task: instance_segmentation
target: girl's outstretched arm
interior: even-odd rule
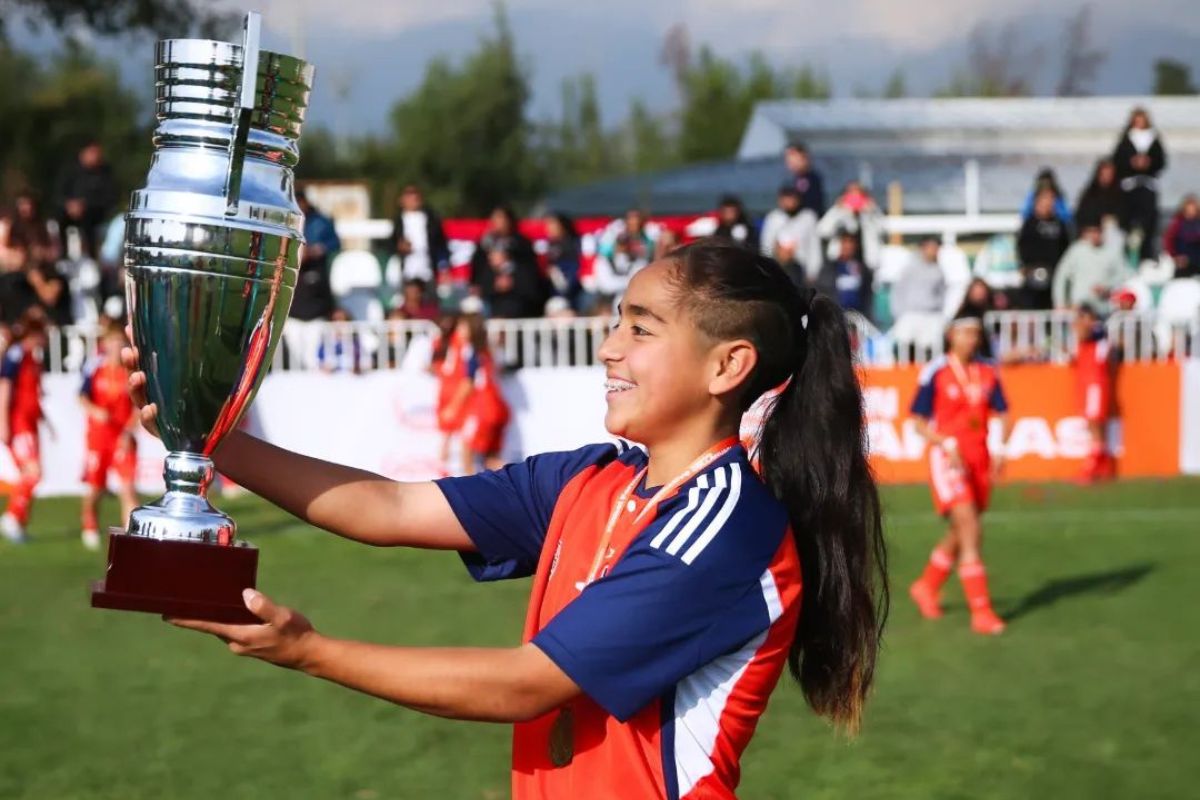
[[[316,632],[305,616],[276,604],[255,590],[245,590],[246,606],[264,622],[260,625],[233,625],[191,620],[170,620],[177,626],[210,633],[225,641],[230,651],[303,672],[424,713],[449,718],[496,722],[514,722],[537,718],[581,694],[580,688],[544,653],[531,643],[514,648],[406,648],[327,638]]]
[[[223,441],[213,456],[216,468],[232,480],[310,524],[352,540],[378,546],[403,546],[473,552],[474,546],[439,488],[431,482],[411,483],[396,482],[373,473],[300,455],[260,440],[236,430]],[[137,349],[128,346],[122,350],[122,361],[130,371],[130,392],[144,426],[157,437],[156,408],[146,397],[146,375],[138,370]]]

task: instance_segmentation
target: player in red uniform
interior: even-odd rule
[[[480,460],[486,469],[496,469],[503,465],[500,455],[505,430],[510,417],[510,410],[503,397],[487,336],[484,318],[481,313],[469,313],[461,317],[457,333],[469,344],[462,354],[464,379],[460,384],[447,413],[461,417],[464,454],[463,475],[470,475],[476,473]]]
[[[12,329],[13,344],[8,347],[0,364],[0,438],[9,448],[19,473],[16,485],[12,488],[7,509],[0,519],[0,534],[14,543],[24,542],[34,493],[42,473],[40,457],[39,428],[43,418],[41,403],[42,354],[46,343],[45,318],[39,308],[34,307],[23,313]]]
[[[113,325],[104,332],[101,342],[101,355],[85,365],[80,401],[87,415],[86,448],[83,478],[86,488],[82,501],[82,542],[89,549],[98,549],[101,541],[97,519],[97,508],[100,498],[106,489],[110,470],[116,473],[119,482],[118,497],[120,501],[123,525],[127,524],[129,516],[136,504],[134,485],[137,457],[134,429],[136,419],[128,392],[129,372],[121,362],[120,354],[127,341],[121,328]]]
[[[464,384],[470,384],[466,374],[464,352],[468,343],[461,333],[458,318],[450,315],[439,322],[440,332],[435,342],[431,370],[439,381],[435,409],[437,426],[442,433],[441,461],[446,475],[450,474],[449,462],[452,439],[461,431],[466,404],[452,407]]]
[[[935,508],[949,523],[948,531],[933,551],[923,574],[909,589],[922,615],[929,619],[941,617],[939,594],[956,561],[964,592],[970,605],[972,630],[982,634],[999,634],[1005,625],[992,608],[981,552],[981,516],[988,506],[992,481],[1003,468],[1003,446],[997,453],[988,453],[989,418],[999,414],[1002,428],[1001,442],[1008,440],[1007,404],[995,365],[977,356],[984,331],[981,318],[968,313],[953,320],[947,333],[948,353],[927,366],[920,377],[918,391],[911,408],[918,430],[929,444],[931,486]]]
[[[1112,400],[1115,362],[1106,337],[1106,330],[1094,308],[1085,305],[1078,308],[1074,324],[1076,350],[1074,361],[1078,385],[1080,409],[1088,424],[1089,448],[1079,480],[1085,484],[1115,476],[1115,463],[1107,448],[1107,426],[1112,413]]]
[[[403,648],[332,639],[317,633],[304,617],[248,590],[245,602],[264,624],[240,626],[179,619],[176,624],[218,635],[232,651],[309,673],[423,712],[456,718],[514,722],[512,795],[515,800],[643,798],[733,798],[740,776],[740,760],[777,681],[789,664],[814,710],[850,728],[857,726],[872,679],[886,597],[879,502],[866,457],[861,391],[855,375],[844,314],[830,299],[797,289],[778,263],[727,242],[703,240],[674,251],[632,277],[615,327],[598,352],[607,370],[605,424],[611,434],[643,443],[644,449],[605,444],[536,456],[498,470],[430,483],[400,484],[354,469],[304,458],[235,431],[215,454],[218,469],[315,525],[365,543],[457,550],[479,580],[534,576],[523,645],[512,648]],[[759,394],[788,381],[763,424],[760,480],[737,438],[740,418]],[[139,404],[144,404],[145,375],[130,380]],[[142,417],[152,427],[155,409],[146,406]]]

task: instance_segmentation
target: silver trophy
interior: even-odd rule
[[[159,41],[156,51],[156,117],[154,152],[144,189],[134,192],[126,219],[125,260],[128,310],[150,401],[157,405],[159,433],[166,448],[164,497],[133,510],[127,531],[110,536],[108,573],[93,593],[93,605],[230,619],[241,617],[241,589],[253,585],[258,551],[236,540],[234,520],[211,505],[205,495],[213,475],[212,452],[239,421],[265,376],[290,309],[303,239],[303,218],[295,199],[293,170],[299,159],[298,142],[312,83],[313,67],[296,58],[260,50],[260,16],[246,15],[242,44],[192,39]]]

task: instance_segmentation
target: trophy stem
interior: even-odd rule
[[[155,502],[135,509],[131,514],[128,530],[129,535],[158,539],[177,539],[198,541],[222,545],[232,544],[236,534],[236,526],[232,519],[212,506],[207,497],[207,490],[214,476],[214,467],[211,459],[199,454],[185,451],[175,451],[168,454],[164,463],[164,476],[167,492]]]

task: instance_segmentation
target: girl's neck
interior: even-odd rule
[[[648,445],[649,459],[644,486],[648,488],[663,486],[685,471],[697,459],[708,450],[725,440],[738,435],[738,427],[734,424],[723,424],[709,427],[688,435],[682,435],[663,441]]]
[[[949,356],[964,366],[972,361],[972,355],[965,355],[952,351],[951,351]]]

